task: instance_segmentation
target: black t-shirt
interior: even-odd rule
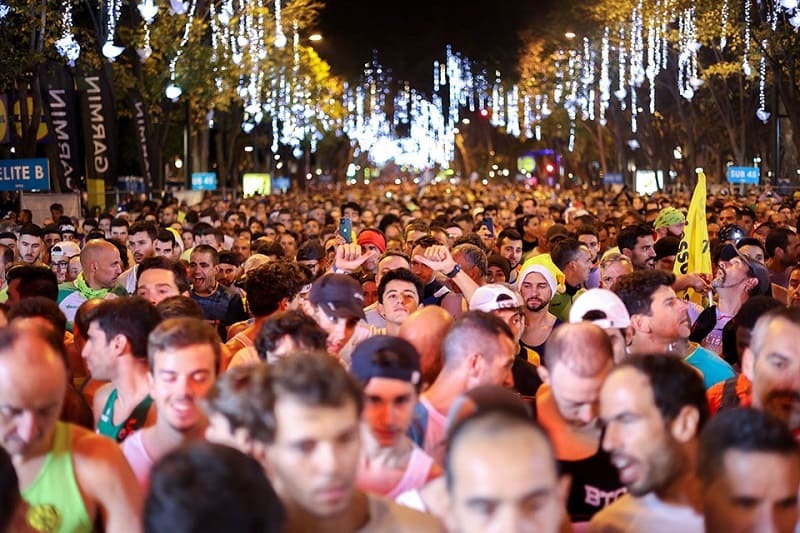
[[[594,514],[612,503],[628,491],[620,481],[618,471],[611,462],[610,455],[602,449],[602,445],[598,445],[598,449],[595,454],[587,458],[574,461],[558,460],[558,464],[560,473],[569,475],[571,479],[570,490],[568,497],[567,509],[571,522],[588,522]],[[534,417],[538,419],[535,400],[532,404]],[[600,443],[603,443],[601,434]]]

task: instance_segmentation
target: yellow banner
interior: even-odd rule
[[[706,218],[706,175],[700,170],[698,174],[697,184],[692,196],[687,216],[687,225],[682,239],[679,245],[673,272],[677,275],[692,273],[705,274],[710,278],[712,271],[712,266]],[[702,305],[704,294],[695,292],[692,288],[685,291],[684,297]]]

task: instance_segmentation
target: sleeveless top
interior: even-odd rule
[[[130,415],[120,425],[114,425],[113,421],[114,409],[114,404],[118,397],[118,392],[116,387],[111,393],[106,401],[97,426],[97,433],[113,439],[120,443],[133,432],[143,427],[149,410],[153,401],[149,394],[135,407]]]
[[[420,448],[415,446],[412,452],[406,469],[398,484],[385,496],[390,499],[394,499],[407,490],[420,488],[426,484],[431,469],[434,463],[433,458],[427,454]]]
[[[90,532],[94,529],[76,480],[71,452],[71,428],[69,424],[57,422],[52,446],[39,473],[31,485],[22,491],[22,497],[31,505],[26,519],[30,525],[40,531],[50,533],[54,532],[73,533]]]

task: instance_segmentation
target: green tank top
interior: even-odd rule
[[[148,395],[136,406],[128,418],[118,425],[113,425],[114,406],[115,402],[118,397],[117,389],[114,389],[109,396],[105,404],[98,423],[97,429],[97,433],[113,439],[120,443],[124,441],[126,437],[143,426],[146,420],[148,412],[152,403],[152,397]]]
[[[71,452],[71,427],[68,423],[57,422],[52,446],[38,475],[32,484],[22,492],[23,498],[29,503],[30,507],[27,517],[28,523],[38,531],[49,533],[80,533],[93,531],[92,523],[76,481]]]

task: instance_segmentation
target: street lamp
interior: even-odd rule
[[[309,36],[309,41],[313,42],[317,42],[322,41],[323,38],[321,34],[317,33],[314,33]]]

